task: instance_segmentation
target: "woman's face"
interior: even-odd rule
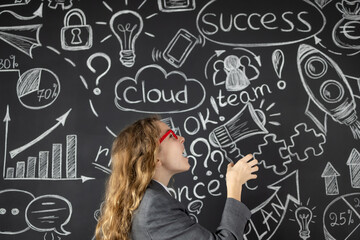
[[[178,136],[175,138],[172,133],[169,133],[162,141],[160,144],[160,147],[157,158],[161,161],[163,169],[171,175],[189,170],[190,166],[188,162],[188,158],[183,155],[184,151],[184,146],[183,144],[185,140],[184,137]],[[160,136],[164,136],[170,129],[167,124],[166,124],[158,120],[158,125],[160,129]]]

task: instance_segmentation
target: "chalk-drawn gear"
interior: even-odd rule
[[[317,134],[313,128],[308,129],[306,123],[301,123],[296,125],[294,129],[296,133],[291,136],[291,144],[288,149],[291,154],[296,156],[299,161],[306,161],[309,157],[308,153],[311,151],[314,156],[318,156],[322,154],[324,150],[323,151],[322,145],[326,142],[324,134]]]
[[[82,10],[78,9],[72,9],[65,15],[64,20],[64,26],[61,30],[61,45],[64,50],[85,50],[91,48],[92,46],[93,39],[91,26],[86,24],[86,18]],[[72,25],[70,24],[70,18],[77,18],[80,24]]]
[[[286,144],[284,140],[278,140],[276,134],[268,134],[264,136],[264,142],[258,146],[258,152],[254,152],[254,157],[267,169],[271,167],[274,173],[278,175],[282,175],[286,173],[288,169],[286,165],[292,162],[291,161],[287,148]]]
[[[72,5],[72,0],[48,0],[49,2],[48,6],[53,9],[57,9],[58,6],[61,6],[63,10],[66,9],[67,9],[71,8],[73,4]]]

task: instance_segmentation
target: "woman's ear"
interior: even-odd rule
[[[156,158],[155,167],[160,167],[162,164],[161,160],[158,158]]]

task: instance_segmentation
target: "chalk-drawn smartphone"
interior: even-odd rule
[[[167,12],[190,11],[193,10],[196,8],[195,0],[158,0],[158,4],[160,11]]]
[[[181,67],[181,66],[184,62],[194,47],[197,43],[197,38],[195,37],[190,33],[184,29],[180,29],[173,38],[168,45],[163,53],[163,58],[169,63],[177,68]]]

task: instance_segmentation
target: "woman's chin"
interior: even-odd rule
[[[188,171],[190,168],[191,167],[189,163],[188,162],[188,166],[186,171]],[[187,160],[189,159],[187,158],[186,158]]]

